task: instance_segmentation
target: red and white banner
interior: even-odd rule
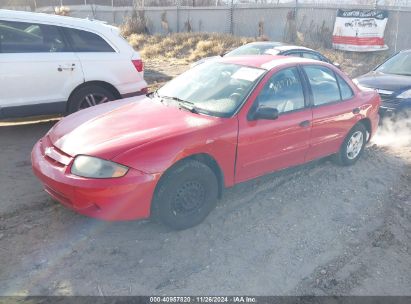
[[[348,10],[338,9],[334,27],[332,40],[334,48],[347,51],[352,51],[363,52],[385,50],[389,48],[384,42],[384,33],[388,18],[388,11],[384,10]]]

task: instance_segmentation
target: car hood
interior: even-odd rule
[[[73,157],[80,154],[96,156],[106,159],[113,159],[116,155],[149,142],[194,131],[217,123],[220,118],[197,114],[181,109],[174,105],[166,105],[158,100],[145,97],[138,97],[108,103],[83,110],[64,118],[49,131],[48,136],[53,145],[65,153]]]
[[[396,92],[394,91],[401,91],[407,89],[411,87],[411,76],[407,76],[390,74],[385,74],[377,71],[373,71],[366,74],[356,78],[359,84],[366,87],[384,90]]]

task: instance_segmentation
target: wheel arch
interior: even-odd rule
[[[365,117],[366,118],[363,118],[357,122],[357,124],[361,123],[366,129],[368,134],[367,135],[367,142],[369,141],[371,137],[372,129],[371,120],[369,118]]]
[[[93,85],[100,86],[108,90],[114,94],[117,99],[119,99],[121,98],[121,94],[119,92],[112,84],[108,83],[109,82],[94,80],[96,81],[88,81],[83,83],[79,85],[74,89],[72,91],[68,99],[66,106],[66,112],[68,112],[69,108],[69,104],[70,100],[72,97],[78,90],[88,86]]]
[[[181,164],[183,162],[187,160],[195,160],[204,164],[212,170],[216,176],[218,184],[218,197],[221,198],[223,192],[224,186],[224,174],[220,166],[217,162],[214,157],[207,153],[198,153],[196,154],[189,155],[180,159],[175,163],[164,171],[159,180],[155,188],[154,194],[155,193],[170,170]]]

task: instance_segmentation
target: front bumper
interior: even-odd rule
[[[81,214],[95,218],[111,221],[120,221],[147,218],[150,216],[150,212],[151,202],[158,176],[144,173],[134,169],[130,169],[126,175],[120,178],[100,179],[91,179],[79,177],[71,174],[70,169],[72,161],[67,166],[59,161],[58,157],[51,158],[45,154],[45,148],[50,145],[46,137],[36,143],[32,151],[31,159],[34,174],[40,179],[44,186],[45,191],[65,206]],[[59,154],[61,154],[61,161],[70,157],[54,147],[51,147]]]

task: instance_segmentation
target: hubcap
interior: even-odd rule
[[[206,193],[204,186],[200,183],[196,181],[189,181],[184,184],[177,190],[175,195],[172,201],[172,207],[174,215],[185,215],[194,212],[198,210],[203,206],[205,201]]]
[[[89,94],[84,97],[80,104],[79,109],[84,109],[90,107],[107,102],[108,101],[109,101],[108,97],[102,94],[94,93],[90,94]]]
[[[364,143],[364,137],[362,132],[361,131],[357,131],[352,134],[352,135],[349,141],[348,142],[346,152],[347,150],[347,157],[352,160],[356,158],[359,154],[360,153]]]

